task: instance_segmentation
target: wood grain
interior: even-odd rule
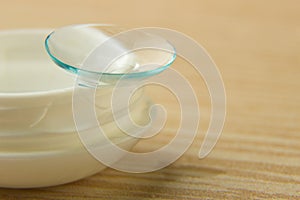
[[[206,159],[198,160],[197,154],[209,122],[210,112],[209,96],[201,79],[189,70],[183,70],[198,92],[202,119],[198,136],[188,151],[172,165],[156,172],[143,174],[128,174],[108,169],[87,179],[61,186],[29,190],[0,189],[0,199],[159,199],[295,199],[300,198],[300,81],[300,2],[296,0],[285,0],[247,1],[233,0],[217,1],[199,0],[174,1],[167,0],[137,1],[129,0],[120,2],[116,0],[106,1],[95,0],[75,1],[68,0],[64,1],[53,0],[49,1],[28,0],[28,1],[2,0],[0,7],[0,29],[21,28],[54,27],[68,24],[93,22],[121,24],[132,27],[157,26],[175,29],[191,36],[205,47],[218,65],[224,80],[227,94],[227,118],[223,133],[216,147]],[[168,127],[155,141],[136,146],[135,151],[143,152],[154,149],[170,141],[177,127],[175,117],[172,124],[172,118],[177,113],[172,113]],[[171,102],[163,94],[159,95],[161,102],[176,107],[175,102]],[[187,67],[187,63],[179,60],[173,66],[180,69]]]

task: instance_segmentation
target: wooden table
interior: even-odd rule
[[[201,116],[200,131],[194,143],[183,157],[167,168],[152,173],[142,174],[129,174],[109,169],[87,179],[61,186],[40,189],[20,190],[0,189],[0,199],[151,199],[272,199],[300,199],[300,76],[300,2],[296,0],[269,0],[261,1],[223,0],[180,1],[175,0],[127,1],[112,0],[108,1],[95,0],[75,1],[67,0],[63,1],[57,0],[46,1],[32,0],[23,1],[11,0],[2,0],[0,6],[0,29],[55,27],[77,23],[113,23],[132,27],[155,26],[171,28],[187,34],[203,45],[215,60],[223,77],[227,94],[227,119],[222,135],[214,150],[207,158],[199,160],[197,154],[208,125],[210,114],[209,96],[202,80],[187,71],[186,73],[193,86],[199,89]],[[149,142],[145,145],[138,145],[135,151],[147,151],[170,140],[171,136],[167,132],[154,143]],[[178,61],[173,67],[182,68],[188,64]],[[175,130],[177,123],[170,123],[169,133]],[[161,98],[162,102],[168,103],[168,99]]]

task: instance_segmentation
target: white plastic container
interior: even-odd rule
[[[72,95],[75,76],[56,66],[49,58],[44,48],[44,40],[50,30],[16,30],[0,32],[0,187],[21,188],[43,187],[57,185],[75,181],[94,174],[106,168],[101,163],[92,157],[81,143],[74,124],[72,112]],[[96,110],[98,118],[104,123],[103,128],[106,132],[108,137],[117,144],[125,149],[129,149],[136,143],[136,139],[128,136],[118,129],[111,116],[109,108],[111,87],[97,89],[96,98],[102,99]],[[150,106],[148,101],[140,91],[135,96],[132,102],[131,116],[137,121],[143,123],[147,118],[145,114]],[[80,128],[93,128],[86,124]]]

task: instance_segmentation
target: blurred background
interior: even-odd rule
[[[49,1],[35,0],[0,0],[0,29],[54,28],[71,24],[90,23],[103,23],[116,24],[128,27],[161,27],[173,29],[188,35],[205,47],[218,66],[226,87],[227,99],[227,118],[223,133],[215,149],[206,159],[198,160],[197,154],[209,122],[210,112],[210,100],[201,77],[194,74],[192,70],[183,70],[197,91],[200,103],[201,117],[199,133],[195,142],[186,154],[170,167],[153,173],[136,175],[122,173],[109,169],[88,179],[64,186],[37,190],[16,191],[0,190],[2,197],[43,197],[51,199],[84,198],[104,197],[109,198],[143,198],[188,199],[211,198],[227,199],[240,198],[295,198],[300,195],[300,90],[300,2],[296,0],[272,0],[258,1],[226,0],[222,1],[212,0],[153,0],[149,1],[137,0],[118,1],[90,0],[53,0]],[[166,144],[174,132],[170,132],[156,139],[155,147]],[[146,145],[138,145],[136,151],[152,150],[153,142]],[[179,60],[174,64],[174,68],[183,69],[188,64]],[[168,104],[168,99],[162,95],[158,95],[161,101]],[[177,123],[171,123],[170,127],[177,127]]]

